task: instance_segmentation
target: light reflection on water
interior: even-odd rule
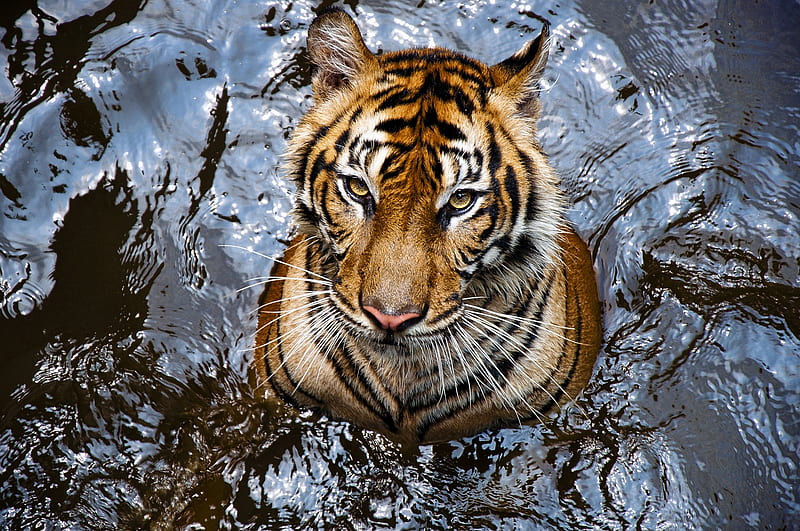
[[[133,528],[167,526],[406,528],[782,528],[800,520],[797,405],[800,401],[800,171],[800,77],[799,8],[794,3],[676,2],[661,4],[585,1],[566,5],[534,2],[512,8],[484,2],[357,5],[358,20],[373,50],[435,44],[454,47],[492,63],[510,55],[547,20],[554,36],[540,136],[575,203],[570,215],[593,249],[603,303],[606,343],[585,397],[545,426],[501,430],[412,451],[340,422],[268,408],[254,399],[246,377],[258,290],[239,290],[264,273],[286,234],[290,189],[277,168],[286,137],[309,102],[308,66],[302,54],[305,28],[315,15],[310,2],[85,2],[79,6],[46,5],[3,20],[0,140],[0,352],[5,370],[0,448],[0,521],[7,527]]]

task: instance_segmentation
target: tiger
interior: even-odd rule
[[[294,229],[281,258],[274,260],[260,299],[252,365],[258,395],[299,408],[314,410],[406,444],[419,445],[459,439],[491,429],[541,422],[581,392],[591,376],[601,343],[600,309],[592,258],[586,245],[565,218],[566,198],[537,138],[536,121],[541,111],[540,82],[550,46],[547,27],[509,58],[490,67],[461,53],[438,47],[371,53],[351,16],[335,7],[318,15],[307,29],[307,51],[311,64],[312,104],[288,138],[284,172],[296,188],[291,213]]]

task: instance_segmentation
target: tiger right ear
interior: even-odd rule
[[[548,26],[544,26],[539,36],[525,45],[511,57],[491,67],[492,76],[497,90],[516,103],[519,111],[530,118],[537,119],[540,111],[540,104],[538,96],[540,91],[539,83],[546,64],[550,43]]]
[[[363,38],[352,18],[341,9],[333,8],[323,12],[312,23],[308,31],[307,46],[314,68],[312,86],[315,98],[322,100],[342,88],[349,85],[356,77],[366,69],[377,64],[377,60],[364,43]]]

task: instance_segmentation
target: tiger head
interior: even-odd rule
[[[368,50],[353,20],[341,10],[330,10],[316,19],[309,29],[308,50],[313,66],[313,105],[295,131],[289,146],[289,172],[297,187],[294,215],[299,231],[317,240],[328,258],[326,275],[334,282],[333,300],[350,327],[377,341],[401,341],[438,333],[460,317],[464,300],[517,288],[539,273],[555,255],[562,222],[563,203],[556,180],[536,142],[535,121],[539,112],[539,81],[547,57],[547,30],[505,61],[490,67],[456,52],[436,48],[407,50],[376,55]]]

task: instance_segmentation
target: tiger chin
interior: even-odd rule
[[[593,267],[587,247],[564,218],[565,203],[557,179],[536,139],[535,123],[540,110],[539,83],[548,52],[547,29],[505,61],[491,67],[456,52],[439,48],[406,50],[376,55],[367,48],[354,21],[340,9],[323,12],[309,27],[307,47],[313,67],[313,105],[291,136],[286,169],[297,189],[292,213],[297,231],[281,259],[275,261],[260,302],[253,369],[258,392],[301,408],[313,408],[405,443],[424,444],[464,437],[486,429],[541,420],[581,392],[591,374],[601,342],[600,313]]]

